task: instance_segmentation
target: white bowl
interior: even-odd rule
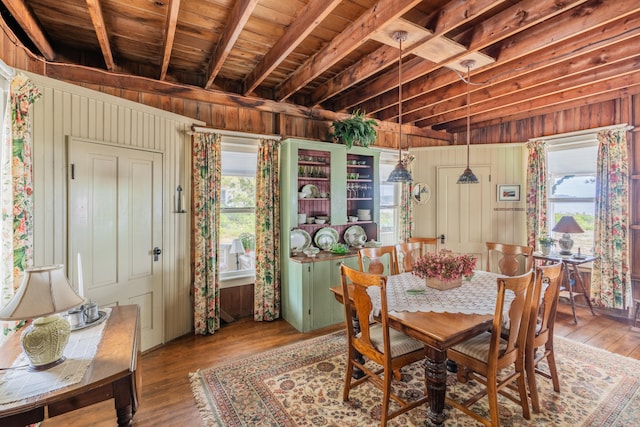
[[[306,193],[300,192],[298,193],[299,199],[304,199],[306,197]]]
[[[326,222],[326,220],[322,219],[320,219],[316,218],[315,221],[316,224],[325,224]]]
[[[317,216],[314,218],[326,221],[330,218],[327,216]]]
[[[307,217],[306,222],[308,224],[313,224],[315,220],[315,217]]]

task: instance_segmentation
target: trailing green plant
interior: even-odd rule
[[[539,236],[538,240],[541,245],[550,246],[555,244],[556,240],[547,235],[544,235],[540,237]]]
[[[337,120],[332,122],[333,132],[329,133],[331,138],[345,144],[349,150],[354,144],[366,147],[374,144],[377,137],[377,133],[374,127],[379,125],[374,119],[366,118],[365,113],[357,110],[349,117],[342,120]]]

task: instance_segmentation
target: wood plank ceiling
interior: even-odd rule
[[[216,101],[329,120],[358,109],[392,127],[398,120],[398,74],[399,44],[391,38],[394,31],[405,30],[409,33],[402,50],[402,121],[413,133],[436,137],[464,130],[466,123],[466,69],[460,62],[472,58],[478,64],[470,70],[471,121],[473,127],[487,126],[640,92],[640,1],[550,0],[497,1],[477,0],[115,0],[3,0],[2,16],[25,46],[48,62],[49,73],[97,84],[128,76],[145,77],[144,81],[172,83],[153,86],[159,92],[173,93],[176,85],[187,91],[198,90],[213,94]],[[107,73],[80,73],[87,68]]]

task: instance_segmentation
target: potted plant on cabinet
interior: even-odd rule
[[[365,113],[355,110],[351,117],[341,120],[332,121],[333,132],[330,132],[330,138],[342,143],[349,149],[355,144],[360,146],[367,147],[374,144],[377,136],[374,126],[379,126],[375,120],[366,118]]]
[[[540,246],[540,250],[543,255],[547,255],[550,253],[551,249],[554,245],[556,240],[547,235],[544,235],[540,237],[539,236],[538,241]]]

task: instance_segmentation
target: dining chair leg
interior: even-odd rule
[[[343,393],[343,401],[348,402],[351,385],[352,376],[353,372],[353,364],[350,359],[350,355],[348,353],[347,355],[348,359],[347,361],[347,365],[345,375],[345,379]]]
[[[497,394],[498,394],[497,385],[497,377],[494,371],[487,376],[487,396],[489,404],[489,409],[491,421],[491,425],[495,427],[499,427],[500,423],[499,418],[499,410]]]
[[[547,343],[548,347],[547,348],[547,363],[549,368],[550,374],[555,392],[560,392],[560,388],[558,374],[555,360],[555,356],[552,344]]]
[[[535,353],[535,349],[528,348],[525,357],[525,368],[529,391],[530,398],[533,410],[536,414],[540,412],[540,408],[537,388],[536,377]]]
[[[384,386],[382,406],[381,415],[381,427],[386,427],[390,401],[392,375],[384,374]]]

